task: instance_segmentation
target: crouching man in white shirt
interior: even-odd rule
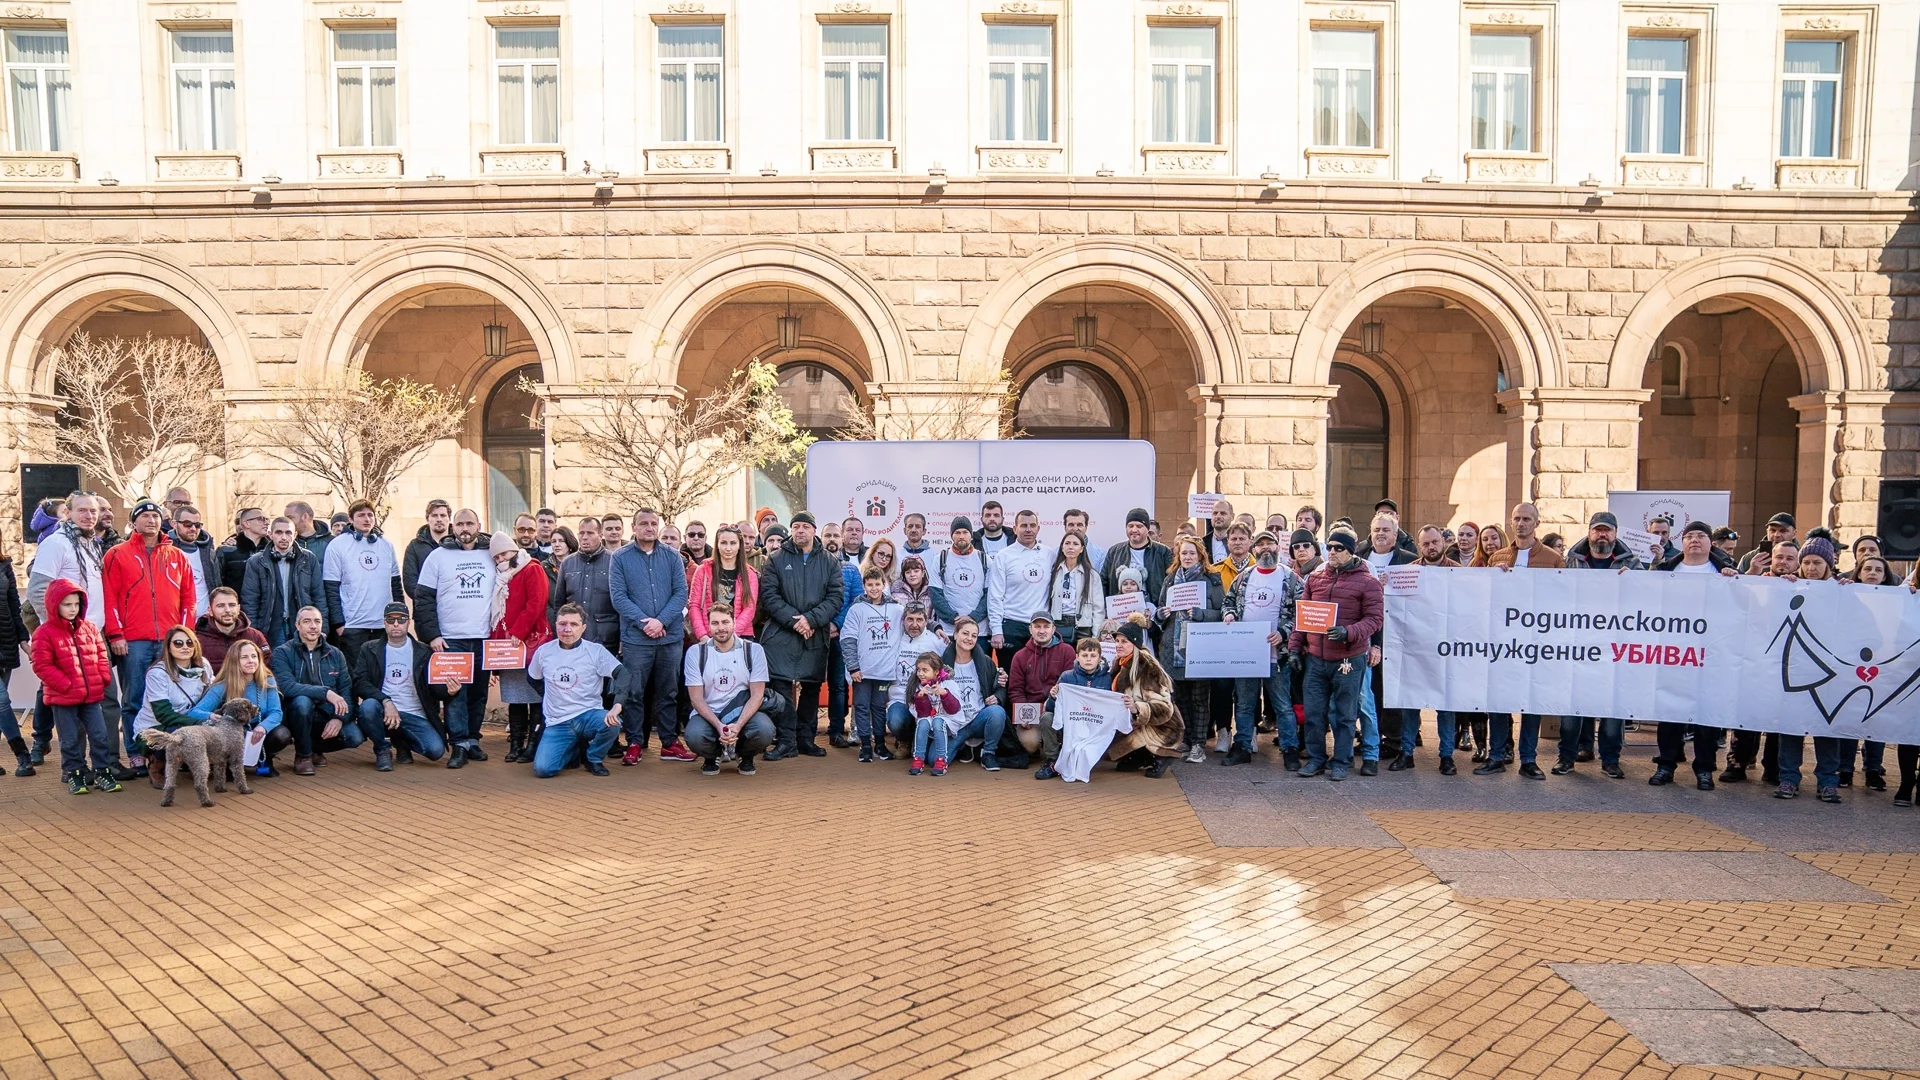
[[[598,777],[610,774],[603,760],[620,729],[621,702],[626,696],[628,673],[617,658],[596,642],[584,640],[585,614],[583,607],[571,603],[560,606],[556,620],[557,639],[541,645],[528,660],[527,677],[543,683],[542,705],[547,724],[533,756],[534,776],[545,779],[557,775],[583,746],[586,770]],[[603,678],[613,680],[613,708],[602,709]]]
[[[684,680],[693,711],[683,734],[688,747],[703,760],[702,775],[717,775],[721,756],[737,757],[740,775],[756,774],[755,757],[764,752],[775,736],[774,703],[767,700],[768,671],[764,649],[753,641],[735,635],[732,605],[716,602],[708,612],[710,640],[687,648],[683,663]]]

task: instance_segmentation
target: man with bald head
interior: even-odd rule
[[[1523,502],[1514,507],[1511,516],[1511,541],[1488,558],[1488,565],[1510,572],[1522,568],[1560,569],[1565,567],[1564,558],[1541,542],[1536,535],[1539,523],[1538,509],[1532,504]],[[1511,714],[1490,714],[1489,720],[1493,745],[1490,760],[1474,772],[1481,775],[1504,772],[1513,756],[1513,734]],[[1542,718],[1537,714],[1522,714],[1519,745],[1520,775],[1525,778],[1539,780],[1546,779],[1535,760]]]

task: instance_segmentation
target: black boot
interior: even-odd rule
[[[516,763],[526,760],[525,752],[529,728],[529,721],[524,715],[515,715],[510,709],[509,718],[509,748],[502,761],[509,763]]]
[[[36,774],[29,747],[21,737],[16,736],[8,740],[9,749],[17,756],[17,768],[14,775],[21,777],[28,777]]]

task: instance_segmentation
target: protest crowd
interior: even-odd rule
[[[246,765],[256,774],[314,776],[332,753],[368,744],[382,773],[425,759],[455,770],[489,760],[481,730],[494,695],[507,711],[505,762],[527,764],[538,777],[637,765],[647,756],[751,776],[759,762],[828,755],[820,737],[868,762],[905,759],[909,774],[940,776],[960,762],[1083,781],[1098,763],[1161,778],[1174,763],[1244,765],[1271,748],[1290,772],[1337,781],[1420,767],[1422,710],[1383,708],[1384,575],[1401,566],[1662,572],[1895,585],[1875,536],[1842,544],[1824,527],[1800,536],[1791,514],[1775,514],[1749,551],[1728,528],[1655,518],[1658,551],[1629,551],[1613,513],[1596,512],[1575,544],[1540,532],[1536,508],[1521,503],[1503,524],[1403,527],[1395,502],[1381,499],[1365,529],[1306,507],[1259,522],[1223,501],[1167,539],[1145,509],[1127,513],[1124,541],[1092,547],[1087,513],[1067,510],[1057,546],[1040,546],[1038,515],[991,502],[951,521],[947,546],[930,544],[923,515],[906,515],[903,542],[865,536],[860,518],[820,523],[808,511],[719,525],[665,522],[654,510],[582,518],[570,528],[545,508],[489,535],[475,512],[434,500],[412,536],[386,535],[365,500],[326,520],[298,501],[276,516],[245,507],[218,545],[185,490],[132,507],[126,536],[116,533],[105,498],[84,491],[43,505],[32,526],[41,538],[21,592],[11,560],[0,551],[0,668],[10,674],[25,653],[42,688],[21,722],[10,703],[0,713],[19,776],[33,776],[58,741],[60,776],[71,792],[114,791],[140,775],[160,787],[161,755],[143,735],[203,723],[240,696],[255,706]],[[1437,712],[1437,771],[1452,777],[1466,753],[1475,772],[1541,781],[1590,761],[1618,780],[1627,720],[1565,717],[1548,771],[1538,764],[1542,716]],[[1651,784],[1668,785],[1688,765],[1700,790],[1759,776],[1782,799],[1800,794],[1806,738],[1661,722]],[[1270,626],[1265,676],[1224,679],[1189,676],[1191,628],[1238,621]],[[1818,798],[1835,803],[1860,772],[1871,791],[1887,789],[1885,744],[1813,737],[1813,775]],[[1897,806],[1913,805],[1916,746],[1897,746]]]

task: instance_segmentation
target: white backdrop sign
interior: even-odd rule
[[[1609,491],[1608,508],[1617,518],[1622,530],[1647,531],[1652,518],[1664,514],[1673,519],[1672,542],[1678,547],[1680,532],[1689,521],[1701,520],[1716,528],[1727,525],[1730,514],[1730,491]]]
[[[1466,568],[1423,568],[1417,590],[1393,596],[1386,607],[1385,704],[1390,707],[1554,714],[1688,722],[1721,727],[1909,743],[1920,741],[1920,605],[1905,588],[1655,572],[1606,573],[1587,570],[1494,571]]]
[[[1040,544],[1051,551],[1063,533],[1062,518],[1068,508],[1090,513],[1089,539],[1101,550],[1125,539],[1125,514],[1133,507],[1153,508],[1156,463],[1153,445],[1141,440],[1022,440],[951,442],[814,442],[807,454],[807,506],[823,522],[850,516],[862,518],[869,539],[878,533],[902,543],[906,515],[917,512],[926,516],[928,543],[945,548],[954,516],[967,516],[978,530],[980,506],[990,498],[1002,504],[1009,529],[1018,510],[1031,509],[1040,516]]]

